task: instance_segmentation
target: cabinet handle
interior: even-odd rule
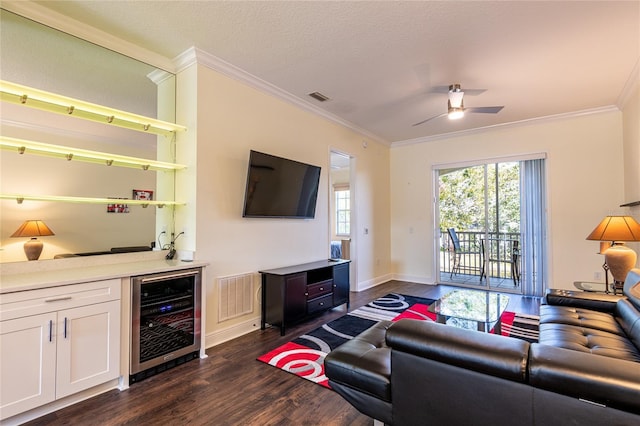
[[[53,325],[53,321],[51,320],[49,320],[49,342],[52,342],[52,337]]]
[[[70,296],[64,296],[66,297],[62,297],[50,299],[46,299],[45,302],[48,303],[59,301],[71,300],[73,298]]]
[[[65,317],[64,320],[64,337],[66,340],[67,336],[67,317]]]

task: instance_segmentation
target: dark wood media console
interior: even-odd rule
[[[259,271],[262,276],[262,304],[261,329],[265,329],[266,323],[280,327],[281,335],[285,335],[285,327],[289,325],[303,320],[310,316],[346,303],[348,310],[349,304],[349,260],[325,260],[315,262],[269,270]]]

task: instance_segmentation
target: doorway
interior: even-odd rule
[[[454,283],[493,289],[506,287],[510,290],[519,290],[519,253],[520,229],[519,162],[509,162],[478,165],[474,166],[439,170],[439,215],[441,232],[446,251],[442,251],[441,281],[446,280]]]
[[[438,282],[462,286],[533,295],[540,293],[545,286],[545,272],[544,268],[546,227],[545,210],[544,159],[516,160],[508,159],[501,161],[435,168],[437,183],[436,194],[437,208],[436,235],[440,235],[437,260]]]
[[[353,277],[352,283],[356,282],[355,275],[354,243],[351,232],[354,227],[354,216],[353,209],[355,197],[352,179],[354,158],[347,154],[342,152],[331,150],[330,154],[329,193],[330,258],[335,258],[351,260],[350,269],[350,276]]]

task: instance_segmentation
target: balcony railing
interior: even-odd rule
[[[478,276],[479,280],[488,274],[490,278],[513,279],[515,284],[519,283],[521,255],[520,233],[489,232],[491,233],[471,231],[456,231],[460,244],[460,252],[456,253],[449,234],[446,230],[441,230],[440,247],[440,274],[447,274],[452,277],[459,274]]]

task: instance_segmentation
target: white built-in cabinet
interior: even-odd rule
[[[0,371],[2,379],[0,386],[0,418],[4,419],[120,377],[120,333],[121,279],[113,279],[41,289],[2,294],[0,298]]]

